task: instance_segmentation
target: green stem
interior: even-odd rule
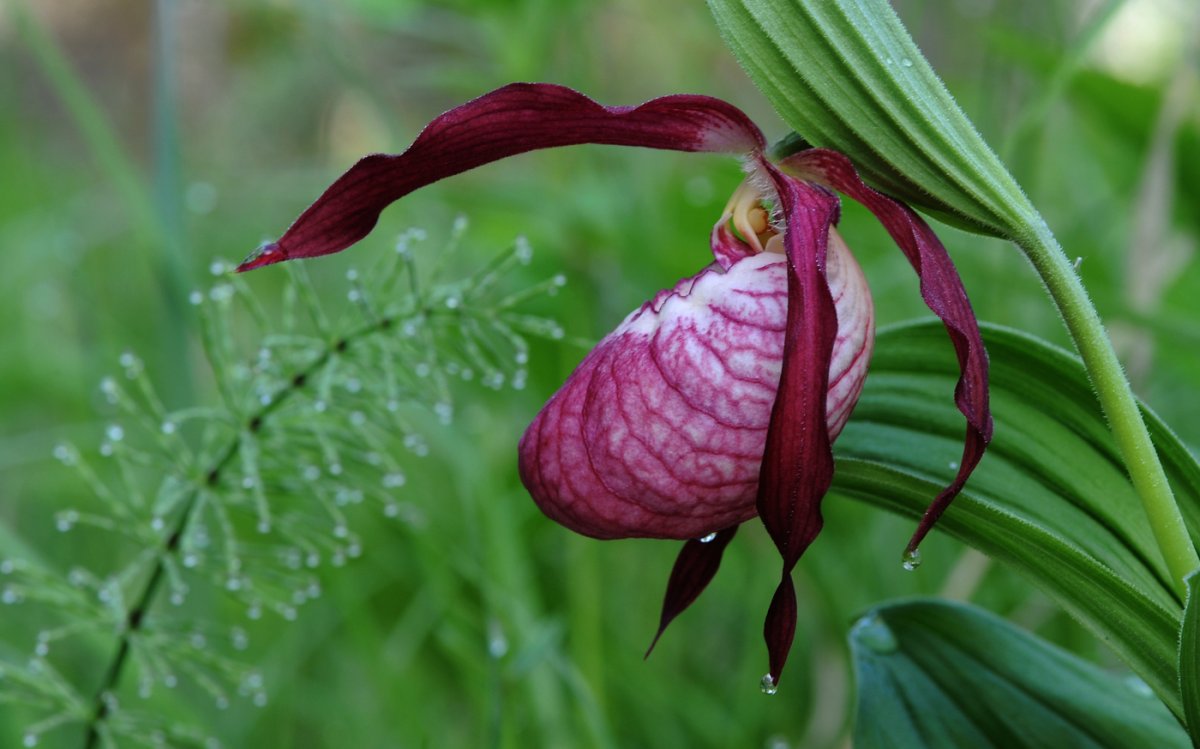
[[[1171,577],[1182,600],[1186,593],[1184,578],[1200,566],[1200,561],[1156,451],[1153,445],[1134,394],[1098,313],[1071,264],[1046,223],[1039,218],[1031,224],[1032,232],[1017,241],[1042,279],[1059,310],[1087,370],[1133,483],[1138,494]]]

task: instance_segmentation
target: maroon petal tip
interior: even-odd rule
[[[277,263],[287,259],[286,255],[279,246],[278,242],[270,242],[262,245],[252,253],[240,264],[235,268],[235,272],[241,273]]]
[[[701,539],[686,541],[673,567],[664,598],[659,627],[644,657],[648,658],[667,627],[674,619],[694,602],[712,580],[718,570],[724,550],[737,531],[736,525]]]

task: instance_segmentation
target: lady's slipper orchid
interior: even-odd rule
[[[758,514],[783,557],[782,578],[770,605],[764,629],[771,664],[763,688],[774,691],[794,635],[797,605],[790,572],[822,526],[820,506],[834,471],[831,443],[845,424],[862,388],[873,339],[873,305],[861,270],[834,228],[840,214],[835,189],[864,204],[882,223],[919,274],[923,299],[945,324],[963,371],[954,397],[968,424],[957,477],[929,506],[907,548],[912,553],[968,479],[991,437],[986,355],[974,315],[949,255],[927,224],[908,207],[864,185],[846,156],[819,148],[802,151],[774,164],[766,159],[763,134],[739,109],[704,96],[667,96],[636,107],[604,107],[573,90],[549,84],[511,84],[451,110],[431,122],[404,154],[366,156],[339,179],[275,242],[261,248],[237,270],[342,251],[368,234],[387,205],[424,185],[499,159],[537,149],[587,143],[742,154],[750,174],[709,236],[715,262],[638,308],[592,351],[535,419],[520,443],[519,473],[534,499],[547,515],[575,531],[599,538],[645,537],[687,539],[669,579],[658,634],[701,593],[716,571],[724,549],[740,524]]]

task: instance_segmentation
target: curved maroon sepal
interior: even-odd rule
[[[797,602],[793,583],[789,572],[785,573],[772,599],[764,625],[764,638],[768,648],[770,688],[777,687],[794,639],[797,620]]]
[[[757,511],[783,557],[785,577],[821,529],[820,503],[832,481],[834,466],[826,416],[826,398],[832,354],[837,332],[837,315],[825,272],[829,233],[839,211],[838,198],[823,187],[789,177],[763,161],[776,189],[786,226],[784,239],[788,260],[788,309],[781,375],[769,425],[759,479]]]
[[[837,333],[837,315],[825,272],[830,229],[837,219],[840,205],[837,197],[820,186],[789,177],[764,161],[760,163],[774,183],[785,224],[784,242],[788,259],[788,310],[780,381],[772,411],[759,478],[757,511],[783,558],[782,579],[769,607],[763,632],[769,655],[769,689],[777,685],[794,637],[796,622],[796,601],[790,573],[799,558],[817,536],[823,523],[819,506],[832,481],[834,465],[826,415],[830,365]]]
[[[664,598],[659,627],[645,655],[647,659],[671,621],[694,602],[712,580],[718,570],[725,548],[736,533],[738,526],[734,526],[718,532],[705,540],[688,540],[683,546],[671,572]]]
[[[861,179],[848,158],[839,153],[823,149],[812,149],[790,156],[782,163],[785,167],[828,184],[867,207],[882,224],[907,257],[919,276],[922,296],[928,306],[942,321],[955,347],[961,373],[955,392],[956,405],[966,418],[967,428],[963,452],[956,477],[933,501],[924,514],[907,548],[910,552],[914,551],[962,488],[977,465],[992,437],[993,425],[989,404],[987,355],[974,313],[960,278],[944,246],[923,219],[905,205],[868,187]]]
[[[242,271],[289,259],[313,257],[341,251],[369,234],[384,207],[420,187],[491,162],[538,149],[589,143],[635,146],[669,150],[744,153],[762,150],[764,142],[761,132],[745,114],[732,105],[714,98],[695,95],[675,95],[655,99],[636,107],[606,107],[569,88],[550,84],[515,83],[503,87],[448,111],[432,121],[404,153],[397,155],[376,154],[365,157],[335,181],[264,254],[261,250],[236,269]]]

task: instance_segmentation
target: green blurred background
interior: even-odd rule
[[[212,400],[212,386],[185,296],[208,282],[213,259],[236,260],[283,229],[331,179],[365,152],[401,150],[440,111],[512,80],[546,80],[573,86],[606,103],[634,103],[669,92],[698,92],[725,98],[747,110],[773,138],[785,129],[724,48],[706,9],[696,2],[621,0],[338,0],[11,0],[0,6],[0,554],[36,556],[59,571],[82,565],[103,574],[117,554],[100,536],[65,539],[54,531],[54,511],[87,504],[87,489],[49,457],[62,438],[94,450],[109,419],[96,385],[127,349],[142,356],[171,409]],[[782,690],[768,699],[757,688],[766,664],[760,628],[778,568],[775,551],[759,527],[738,536],[715,583],[643,662],[676,544],[640,541],[599,543],[573,535],[542,517],[516,480],[515,444],[524,426],[586,351],[576,343],[537,343],[526,389],[498,394],[460,386],[458,420],[448,429],[429,423],[431,456],[410,466],[405,498],[422,508],[423,522],[400,527],[363,512],[355,520],[367,553],[348,567],[323,572],[324,594],[294,621],[245,622],[253,647],[237,657],[262,665],[271,699],[263,708],[242,701],[220,711],[185,690],[155,696],[147,709],[208,727],[229,746],[845,747],[852,695],[844,635],[857,614],[874,602],[921,592],[972,600],[1106,665],[1113,657],[1026,583],[943,537],[930,540],[919,572],[904,573],[898,559],[912,525],[833,497],[825,531],[796,571],[802,619]],[[1192,260],[1200,225],[1200,85],[1197,74],[1197,8],[1186,0],[1068,2],[961,0],[933,5],[912,0],[895,5],[936,69],[1054,227],[1109,324],[1138,391],[1193,445],[1200,441],[1200,270]],[[354,258],[387,251],[399,230],[415,225],[442,239],[459,213],[470,218],[467,254],[480,263],[523,233],[536,251],[517,283],[565,273],[567,290],[539,306],[576,338],[595,341],[641,301],[706,263],[708,231],[740,177],[737,162],[717,157],[584,147],[525,156],[432,186],[388,211],[375,235],[348,254],[309,263],[309,273],[333,300]],[[944,228],[979,316],[1066,344],[1060,324],[1031,271],[1011,246]],[[871,279],[880,325],[925,315],[909,266],[866,214],[847,204],[842,229]],[[33,649],[40,611],[26,606],[0,608],[0,654],[18,660]],[[0,746],[16,746],[33,712],[0,703]],[[248,279],[266,295],[278,290],[283,275],[267,269]],[[44,736],[42,746],[78,746],[80,736],[67,729]],[[194,601],[187,616],[227,616]]]

